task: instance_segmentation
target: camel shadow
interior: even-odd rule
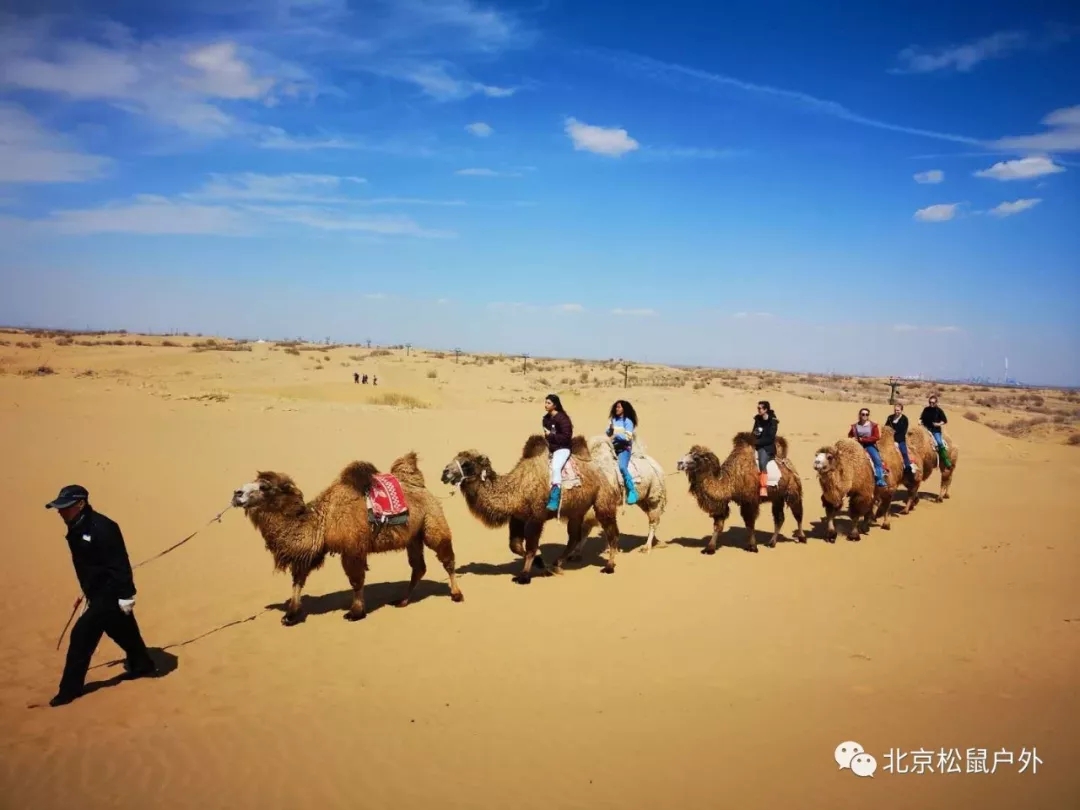
[[[496,576],[515,575],[520,573],[524,558],[515,555],[512,559],[504,563],[471,562],[457,568],[456,573],[463,575]],[[565,543],[552,542],[540,544],[537,555],[534,559],[532,570],[533,575],[543,574],[544,570],[554,566],[554,562],[565,547]],[[544,568],[537,568],[542,556]]]
[[[318,616],[334,613],[343,613],[349,610],[352,604],[353,596],[352,588],[320,595],[301,595],[301,614],[296,623],[303,623],[309,615]],[[407,588],[407,581],[374,583],[365,586],[363,593],[366,613],[370,614],[402,598]],[[409,599],[409,606],[433,596],[445,596],[449,598],[451,594],[449,584],[424,578],[419,582]],[[284,614],[286,610],[286,602],[267,604],[264,609],[277,611]]]
[[[733,526],[724,531],[717,541],[717,549],[726,548],[732,548],[749,551],[749,533],[745,527]],[[707,547],[711,534],[701,537],[689,538],[685,537],[673,538],[671,544],[693,549],[702,550]],[[771,532],[755,531],[755,537],[759,547],[765,547],[764,542],[771,536]],[[793,539],[782,535],[778,540],[778,544],[784,542],[789,542]]]
[[[154,647],[149,647],[147,652],[157,668],[156,675],[148,676],[156,679],[165,677],[178,669],[179,665],[178,657],[162,648]],[[87,683],[84,688],[83,696],[87,695],[105,688],[110,688],[131,679],[125,670],[106,679]],[[125,659],[121,658],[95,665],[91,669],[120,666],[125,663]]]

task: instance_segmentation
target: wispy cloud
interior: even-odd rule
[[[579,313],[584,312],[585,309],[583,305],[575,303],[558,304],[555,308],[557,311],[569,313]]]
[[[648,160],[654,159],[659,160],[712,160],[733,158],[744,154],[744,150],[735,149],[699,147],[659,147],[643,146],[639,153],[642,158]]]
[[[917,173],[913,177],[916,183],[925,184],[940,184],[944,179],[944,172],[940,170],[929,170]]]
[[[915,220],[925,222],[942,222],[952,220],[955,216],[959,203],[952,203],[950,204],[939,204],[933,205],[917,210],[914,215]]]
[[[927,51],[917,46],[910,46],[899,53],[897,59],[899,65],[888,72],[897,74],[926,73],[948,69],[954,69],[960,72],[968,72],[976,65],[989,59],[1002,58],[1028,45],[1030,41],[1028,35],[1021,31],[1002,31],[962,45],[951,45],[932,51]]]
[[[61,136],[43,127],[37,119],[16,105],[0,103],[0,183],[66,183],[87,181],[101,177],[112,163],[108,158],[84,153],[77,150]]]
[[[650,308],[616,308],[611,310],[611,314],[618,316],[639,317],[652,317],[657,315],[657,311]]]
[[[430,97],[439,101],[453,101],[460,100],[476,95],[482,95],[491,98],[507,98],[517,93],[517,88],[485,84],[465,76],[462,70],[448,62],[443,61],[433,62],[394,64],[378,68],[375,72],[414,84]]]
[[[893,331],[902,332],[917,332],[940,333],[957,333],[963,330],[956,326],[919,326],[908,324],[898,324],[893,327]]]
[[[23,220],[30,229],[67,235],[84,235],[114,233],[145,235],[197,235],[242,236],[255,233],[252,224],[242,211],[227,206],[198,204],[168,199],[157,195],[138,195],[130,203],[110,203],[96,208],[54,211],[46,218],[35,220]]]
[[[461,176],[484,177],[519,177],[523,176],[521,172],[513,171],[501,171],[488,168],[466,168],[457,170],[456,169],[455,174]]]
[[[1031,198],[1027,199],[1020,199],[1010,202],[1003,202],[989,211],[989,214],[996,217],[1008,217],[1030,209],[1034,207],[1041,202],[1041,198]]]
[[[987,169],[974,172],[974,176],[1005,181],[1031,179],[1066,171],[1063,166],[1055,164],[1053,160],[1046,156],[1032,156],[1019,159],[999,162]]]
[[[1080,105],[1070,107],[1057,109],[1050,113],[1042,119],[1042,123],[1048,128],[1047,132],[1032,135],[1003,137],[993,142],[995,148],[1045,153],[1050,152],[1065,152],[1080,151]]]
[[[859,114],[836,102],[819,98],[803,92],[750,82],[739,78],[672,63],[667,63],[637,54],[599,49],[592,49],[584,53],[604,60],[622,70],[645,78],[670,84],[688,81],[691,87],[728,87],[759,96],[784,102],[804,111],[827,115],[856,124],[891,131],[982,147],[982,141],[972,137],[895,124]]]
[[[742,311],[733,313],[731,317],[738,319],[766,319],[775,317],[771,313],[765,312],[749,312]]]
[[[572,141],[575,150],[586,151],[610,157],[619,157],[627,153],[638,149],[640,144],[628,134],[627,130],[619,127],[605,127],[586,124],[572,117],[565,120],[565,131]]]
[[[294,173],[278,175],[268,175],[248,172],[234,175],[212,174],[209,182],[199,191],[183,195],[193,199],[238,200],[270,202],[349,202],[350,198],[332,196],[347,186],[359,186],[367,183],[362,177]]]
[[[474,122],[465,127],[466,131],[478,137],[485,138],[490,136],[494,131],[490,125],[484,122]]]

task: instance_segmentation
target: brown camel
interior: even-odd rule
[[[815,455],[814,464],[822,491],[822,503],[826,513],[826,541],[835,542],[837,532],[834,523],[835,516],[842,509],[845,496],[849,499],[849,515],[852,523],[847,538],[853,541],[861,540],[860,523],[864,534],[870,530],[870,514],[878,500],[872,463],[865,449],[856,440],[844,438],[832,445],[820,448]]]
[[[748,552],[758,552],[754,529],[762,499],[759,493],[760,480],[753,434],[743,431],[735,435],[731,452],[723,462],[706,447],[695,445],[677,462],[677,469],[686,472],[691,492],[698,504],[713,520],[713,533],[702,554],[715,554],[719,537],[730,514],[730,501],[737,503],[748,532]],[[794,539],[805,544],[806,538],[802,528],[803,510],[801,479],[789,458],[787,440],[778,436],[776,440],[776,463],[782,475],[775,486],[770,485],[765,500],[771,503],[775,530],[766,545],[771,548],[777,543],[784,520],[784,504],[790,508],[797,524]]]
[[[353,621],[366,617],[363,595],[368,554],[405,549],[413,573],[403,598],[394,604],[404,608],[425,572],[424,545],[433,550],[449,576],[452,602],[461,602],[464,598],[457,584],[451,533],[438,500],[427,490],[413,451],[395,460],[389,472],[398,479],[407,503],[407,521],[398,518],[382,523],[371,522],[366,498],[379,471],[371,463],[356,461],[343,468],[337,479],[313,500],[305,503],[302,493],[289,476],[274,472],[258,472],[256,479],[233,492],[232,505],[241,508],[262,535],[278,570],[290,570],[294,588],[281,623],[290,626],[301,620],[301,593],[309,573],[321,567],[327,554],[341,554],[343,568],[354,590],[352,605],[343,617]]]
[[[909,431],[906,442],[908,455],[914,469],[903,469],[903,459],[895,440],[895,434],[892,426],[885,425],[881,426],[881,439],[879,446],[883,461],[887,466],[891,475],[893,470],[902,469],[902,474],[899,478],[906,488],[907,494],[900,514],[908,514],[917,506],[920,486],[925,478],[934,468],[936,455],[931,443],[928,454],[933,458],[927,458],[927,448],[921,437],[913,441],[913,431]]]
[[[642,480],[634,482],[638,498],[636,504],[648,517],[649,531],[645,545],[639,550],[643,553],[649,553],[654,544],[658,547],[666,545],[657,539],[656,531],[667,504],[666,480],[662,467],[650,456],[646,454],[640,444],[635,444],[631,454],[631,472],[639,472]],[[601,434],[591,438],[588,443],[591,456],[602,469],[613,486],[620,488],[620,492],[625,492],[625,485],[618,463],[618,458],[611,438]]]
[[[443,483],[459,486],[471,513],[485,525],[491,527],[509,525],[509,543],[511,551],[525,557],[522,571],[512,579],[519,584],[530,584],[533,560],[542,571],[545,567],[538,547],[545,522],[558,516],[567,519],[567,546],[555,564],[555,573],[562,573],[564,563],[574,555],[582,540],[582,530],[586,513],[593,509],[607,541],[608,557],[603,573],[614,573],[618,539],[617,511],[621,501],[621,492],[592,460],[585,439],[580,436],[573,437],[571,452],[580,477],[580,484],[569,488],[563,484],[559,513],[547,511],[546,505],[550,490],[549,453],[544,436],[532,435],[525,443],[520,459],[511,471],[503,475],[495,473],[488,457],[474,450],[462,451],[445,467],[442,476]]]
[[[928,430],[920,424],[910,429],[907,438],[907,445],[913,462],[922,464],[922,481],[927,481],[935,468],[940,468],[941,479],[938,502],[949,498],[949,490],[958,459],[958,448],[949,434],[943,429],[942,435],[947,448],[946,452],[950,461],[951,467],[946,469],[942,464],[932,436]],[[920,462],[916,462],[916,455],[918,455]]]

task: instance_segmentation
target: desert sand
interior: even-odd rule
[[[545,808],[1062,808],[1080,806],[1080,542],[1080,449],[1044,435],[1010,437],[972,418],[943,391],[951,432],[962,453],[948,502],[926,501],[886,532],[875,527],[861,542],[824,543],[813,451],[843,435],[863,403],[884,422],[888,388],[869,385],[863,398],[811,398],[813,385],[790,378],[635,369],[628,390],[612,365],[543,361],[521,374],[521,361],[347,347],[312,350],[261,342],[229,351],[193,349],[191,338],[57,340],[7,334],[0,350],[0,417],[5,501],[4,564],[0,569],[4,650],[0,672],[0,805],[6,808]],[[283,627],[280,607],[291,591],[251,524],[234,508],[177,551],[136,570],[138,620],[166,673],[158,679],[118,682],[120,650],[103,639],[87,682],[105,684],[64,708],[34,708],[54,695],[64,660],[55,643],[78,591],[58,516],[42,507],[66,483],[86,485],[94,505],[120,523],[134,564],[203,527],[260,468],[287,472],[311,498],[354,458],[382,467],[415,449],[430,489],[440,496],[453,532],[464,603],[452,604],[445,575],[431,553],[418,601],[399,611],[388,604],[409,578],[404,553],[371,557],[365,621],[342,621],[351,591],[336,557],[307,581],[304,623]],[[639,555],[648,521],[635,506],[621,511],[622,550],[615,576],[601,576],[598,531],[589,539],[584,561],[523,588],[510,581],[521,562],[508,551],[505,530],[485,530],[438,478],[455,451],[478,448],[502,471],[513,465],[527,436],[538,429],[546,391],[559,391],[579,434],[599,433],[616,396],[635,402],[647,451],[669,472],[669,505],[658,532],[670,546]],[[746,554],[737,511],[719,554],[700,555],[712,521],[696,507],[674,462],[695,442],[726,455],[734,432],[747,429],[758,398],[770,398],[805,484],[808,540]],[[1038,752],[1038,771],[1006,763],[994,773],[938,773],[938,749],[977,749]],[[878,760],[873,778],[858,778],[834,762],[834,748],[854,739]],[[933,750],[933,773],[886,773],[886,751]],[[542,547],[550,562],[566,540],[561,525],[548,523]],[[379,388],[353,384],[353,371],[379,375]],[[907,406],[913,422],[925,401],[921,395]],[[758,541],[772,526],[765,512]],[[937,473],[923,491],[937,494]]]

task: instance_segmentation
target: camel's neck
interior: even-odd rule
[[[263,537],[266,547],[279,565],[284,561],[295,556],[301,543],[309,535],[319,517],[315,510],[305,508],[301,512],[298,504],[292,514],[264,509],[249,510],[248,517]]]
[[[489,473],[486,480],[471,478],[462,483],[461,490],[472,513],[486,525],[493,528],[505,525],[515,514],[514,505],[521,499],[523,494],[520,487],[512,475],[502,476]]]
[[[690,483],[692,492],[702,508],[709,511],[732,499],[734,492],[734,482],[733,475],[725,471],[721,466],[716,469],[698,472],[691,476]]]

